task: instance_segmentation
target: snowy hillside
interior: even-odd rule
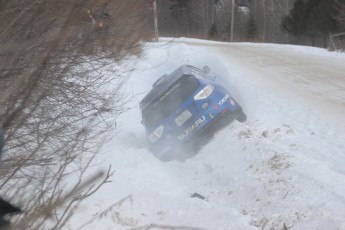
[[[284,45],[254,44],[249,43],[233,44],[187,39],[163,39],[158,43],[146,43],[146,56],[137,63],[135,71],[131,73],[126,88],[133,98],[126,107],[130,109],[120,116],[116,135],[103,149],[100,159],[106,166],[110,163],[115,171],[112,182],[107,184],[96,194],[79,207],[78,213],[66,229],[75,229],[88,223],[84,229],[135,229],[152,223],[167,226],[187,226],[210,230],[253,229],[345,229],[345,55],[315,48]],[[190,64],[201,68],[206,64],[216,74],[242,106],[248,117],[247,121],[243,123],[233,122],[217,133],[199,152],[196,156],[185,161],[161,162],[147,150],[144,129],[140,122],[139,102],[150,89],[153,82],[164,73],[168,73],[183,64]],[[115,206],[104,216],[98,215],[104,210],[124,198],[123,202]],[[191,197],[195,192],[203,197]]]

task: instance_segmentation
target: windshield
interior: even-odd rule
[[[189,75],[185,75],[179,80],[171,87],[167,90],[152,104],[147,107],[143,112],[143,118],[144,124],[148,127],[154,127],[165,118],[176,111],[182,103],[188,99],[197,89],[199,86],[197,79],[193,76]]]

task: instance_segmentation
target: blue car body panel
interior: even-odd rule
[[[217,82],[215,78],[208,75],[193,66],[184,65],[168,75],[164,75],[153,84],[153,88],[144,98],[141,102],[140,106],[142,113],[143,123],[145,127],[148,139],[150,149],[157,157],[162,158],[166,154],[182,146],[187,142],[194,138],[224,113],[230,113],[238,114],[242,109],[223,86]],[[183,100],[179,101],[181,97],[164,104],[164,100],[174,93],[176,97],[183,94],[183,86],[190,84],[192,90],[187,97],[183,96]],[[210,85],[213,87],[211,94],[204,98],[196,100],[197,95]],[[156,113],[160,113],[161,110],[162,112],[154,123],[152,121]],[[160,109],[159,106],[168,108],[173,110],[167,113],[164,112],[164,108]],[[180,121],[179,117],[185,117],[189,119]],[[177,100],[178,104],[174,105]],[[150,140],[150,135],[153,137]]]

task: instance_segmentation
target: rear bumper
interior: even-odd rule
[[[206,111],[198,116],[195,120],[195,122],[199,121],[199,125],[190,132],[186,129],[184,133],[170,137],[170,141],[165,141],[161,143],[157,144],[151,144],[150,147],[151,152],[157,157],[162,160],[170,160],[174,158],[175,152],[178,152],[182,149],[188,144],[194,141],[211,127],[215,127],[211,131],[214,132],[219,129],[225,126],[235,119],[242,122],[244,113],[239,105],[235,111],[231,111],[227,108],[223,108],[223,109],[216,112],[212,111]],[[206,139],[202,141],[207,141]]]

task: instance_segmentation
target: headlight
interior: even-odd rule
[[[161,138],[164,128],[163,126],[160,126],[148,136],[149,141],[152,143],[156,142],[157,141]]]
[[[214,90],[215,87],[213,85],[209,84],[207,85],[199,92],[194,96],[194,100],[199,100],[204,99],[211,95],[211,94]]]
[[[191,116],[192,118],[192,115],[189,110],[186,110],[182,112],[179,116],[174,119],[176,120],[174,120],[177,125],[180,126],[186,122]]]

